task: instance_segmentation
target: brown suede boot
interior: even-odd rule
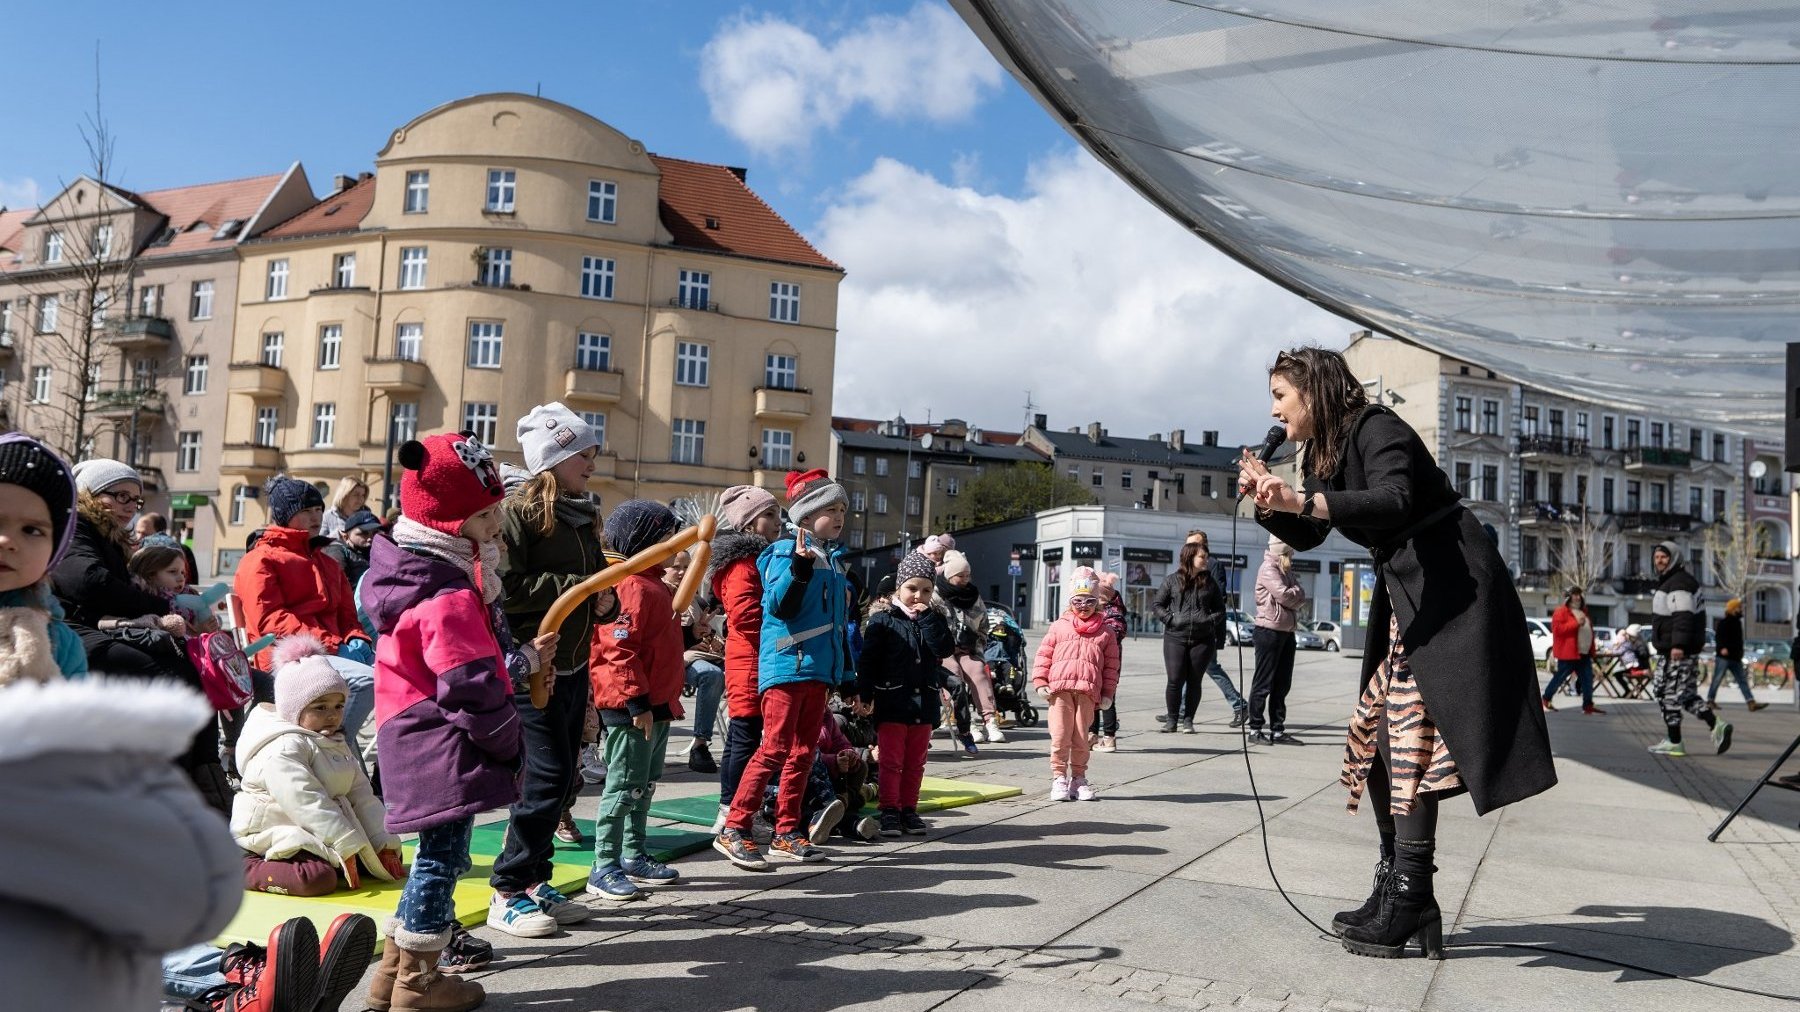
[[[395,948],[399,950],[398,966],[390,1006],[391,1012],[466,1012],[482,1005],[486,993],[480,984],[442,973],[437,967],[442,945],[426,948],[403,948],[400,942],[394,942]]]
[[[389,918],[383,929],[384,945],[380,962],[372,978],[367,1001],[368,1007],[379,1012],[389,1012],[401,953],[394,936],[401,923],[398,918]]]

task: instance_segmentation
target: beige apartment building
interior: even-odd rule
[[[649,154],[641,143],[569,106],[522,94],[489,94],[447,103],[396,129],[376,157],[374,173],[339,179],[331,195],[244,244],[218,494],[227,504],[227,530],[240,537],[264,522],[259,485],[278,470],[323,484],[354,474],[369,481],[377,505],[399,476],[390,449],[412,435],[466,428],[517,462],[516,421],[533,405],[561,398],[603,432],[606,443],[590,488],[609,504],[633,497],[660,499],[752,481],[778,491],[789,467],[826,465],[831,451],[830,394],[834,368],[837,286],[843,274],[748,188],[742,170]]]
[[[224,367],[230,353],[237,294],[239,243],[314,203],[314,197],[300,164],[278,174],[137,193],[80,176],[41,207],[0,212],[0,411],[6,427],[37,435],[74,459],[101,456],[130,461],[143,473],[147,509],[163,513],[187,533],[204,576],[210,575],[221,516],[216,498],[226,400]]]

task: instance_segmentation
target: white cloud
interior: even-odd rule
[[[42,200],[41,189],[36,180],[29,177],[21,177],[16,179],[0,178],[0,208],[12,210],[39,206]]]
[[[765,153],[805,149],[816,132],[833,129],[861,106],[886,119],[949,122],[964,118],[1002,82],[1001,69],[962,22],[942,3],[920,2],[904,15],[871,15],[830,41],[775,15],[740,16],[723,24],[703,49],[701,79],[713,120],[752,148]]]
[[[814,231],[822,248],[849,272],[840,289],[834,414],[870,417],[958,417],[989,428],[1015,430],[1023,423],[1026,390],[1058,430],[1100,421],[1115,435],[1142,437],[1183,427],[1194,440],[1203,429],[1220,429],[1226,442],[1255,441],[1267,427],[1266,367],[1280,348],[1311,342],[1340,348],[1353,325],[1298,298],[1227,257],[1167,218],[1082,150],[1046,156],[1033,164],[1021,196],[1006,196],[954,185],[891,159],[881,159],[834,200]]]

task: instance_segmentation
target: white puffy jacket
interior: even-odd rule
[[[243,782],[233,804],[231,830],[240,847],[270,859],[289,858],[302,851],[333,861],[341,868],[360,857],[362,868],[379,879],[392,879],[377,857],[380,850],[401,848],[401,839],[385,830],[385,810],[341,733],[325,736],[283,720],[266,704],[252,708],[236,748]]]

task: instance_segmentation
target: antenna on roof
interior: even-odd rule
[[[1026,391],[1027,398],[1024,408],[1024,422],[1020,431],[1030,428],[1033,422],[1033,412],[1036,407],[1041,406],[1033,402],[1031,390]]]
[[[535,93],[536,97],[541,97],[541,81],[536,84]]]

